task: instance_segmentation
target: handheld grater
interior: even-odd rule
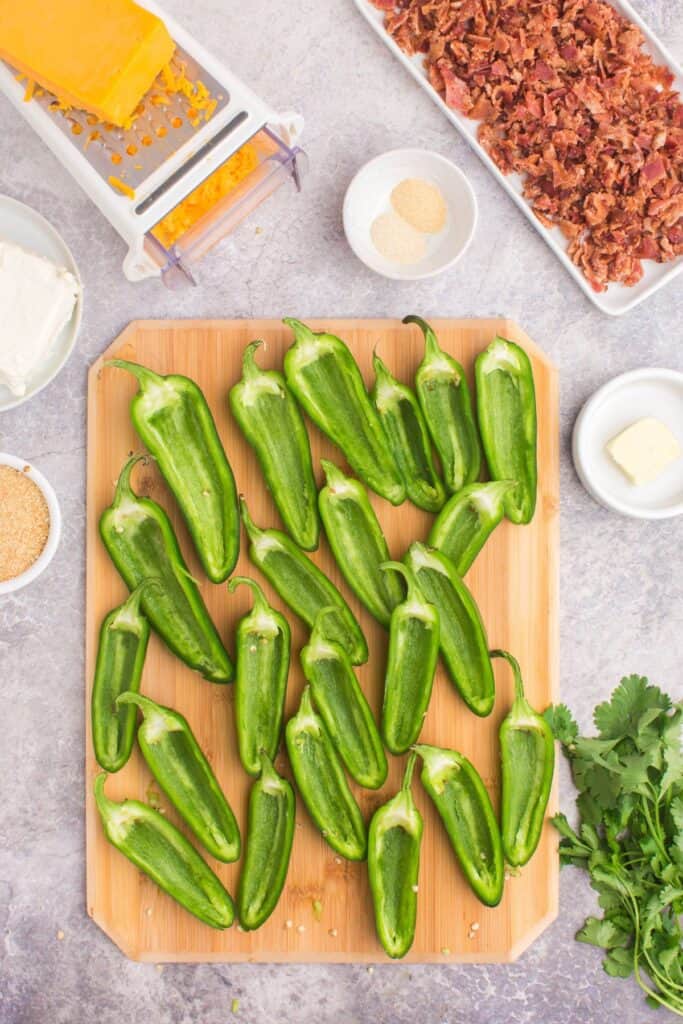
[[[131,282],[159,275],[170,288],[188,281],[194,284],[193,268],[200,258],[284,182],[291,179],[298,190],[306,164],[305,154],[295,145],[304,125],[300,114],[277,114],[150,0],[143,4],[163,20],[176,44],[175,62],[190,82],[202,81],[217,104],[208,119],[191,108],[191,101],[180,92],[165,94],[161,105],[154,86],[144,99],[131,128],[125,129],[103,124],[82,110],[62,110],[52,94],[42,92],[25,102],[26,85],[18,80],[15,70],[0,62],[0,88],[80,185],[130,247],[122,268]],[[163,218],[249,140],[259,156],[256,167],[168,248],[151,232]],[[113,178],[135,195],[124,194],[111,183]]]

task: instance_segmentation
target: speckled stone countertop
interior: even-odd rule
[[[258,966],[152,966],[127,961],[85,913],[83,798],[83,676],[86,368],[129,320],[142,317],[401,316],[411,311],[439,317],[504,314],[516,319],[560,367],[562,415],[561,695],[588,726],[590,710],[628,672],[647,674],[671,692],[679,691],[683,604],[681,521],[643,522],[617,517],[595,504],[578,484],[570,457],[570,431],[580,406],[596,387],[620,372],[647,365],[682,368],[683,287],[675,284],[618,321],[598,313],[449,124],[376,39],[348,0],[303,0],[297,5],[229,0],[165,0],[169,10],[276,108],[302,110],[307,121],[303,141],[312,167],[301,196],[281,192],[201,267],[201,287],[174,294],[155,281],[131,285],[120,272],[125,246],[28,126],[0,98],[0,190],[29,203],[49,218],[72,248],[85,282],[85,315],[76,350],[65,370],[37,399],[0,416],[0,448],[30,459],[52,480],[65,515],[62,545],[48,572],[34,586],[0,601],[0,1021],[4,1024],[116,1024],[140,1019],[155,1024],[280,1024],[284,1022],[422,1024],[599,1024],[617,1014],[621,1024],[663,1024],[667,1014],[648,1010],[635,983],[613,980],[603,973],[598,952],[572,937],[595,902],[586,880],[571,868],[562,872],[560,917],[513,966]],[[466,259],[449,275],[412,285],[384,280],[362,267],[347,247],[341,227],[341,197],[356,168],[371,156],[406,143],[432,148],[455,159],[474,185],[481,210],[478,231]],[[683,0],[636,0],[636,7],[679,59],[683,58]],[[567,806],[572,792],[564,774],[562,800]]]

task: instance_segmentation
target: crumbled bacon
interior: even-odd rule
[[[633,286],[643,275],[642,260],[670,261],[683,254],[683,108],[669,69],[656,65],[643,49],[644,35],[605,0],[371,0],[386,13],[386,29],[407,54],[423,54],[429,81],[451,108],[479,122],[477,137],[503,174],[521,173],[524,194],[542,225],[561,230],[568,241],[568,253],[597,291],[604,291],[611,281]]]

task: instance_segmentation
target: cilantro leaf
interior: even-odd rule
[[[614,690],[610,700],[597,706],[594,712],[594,721],[602,739],[606,739],[637,735],[639,718],[648,710],[658,708],[665,711],[671,707],[671,701],[656,686],[648,684],[647,678],[636,675],[631,675],[622,679],[618,687]]]
[[[610,919],[589,917],[582,928],[576,934],[577,941],[597,946],[604,949],[609,949],[617,944],[623,934]]]
[[[578,726],[569,708],[564,704],[558,704],[547,708],[543,715],[544,718],[550,727],[556,739],[564,745],[570,745],[578,737]]]

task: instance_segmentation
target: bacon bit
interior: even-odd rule
[[[568,241],[566,251],[596,291],[604,291],[611,281],[633,286],[643,275],[642,259],[669,261],[683,254],[683,107],[670,70],[657,64],[643,51],[644,35],[604,0],[441,0],[371,0],[385,15],[385,29],[406,54],[423,54],[429,82],[451,108],[478,121],[477,137],[503,174],[521,173],[524,194],[539,221],[549,228],[559,227]]]
[[[666,176],[666,171],[663,159],[658,158],[644,165],[641,172],[643,176],[648,182],[653,183]]]
[[[455,76],[452,71],[448,66],[444,65],[439,67],[445,87],[445,101],[448,106],[465,114],[470,110],[472,105],[469,90],[467,86],[463,80]]]

